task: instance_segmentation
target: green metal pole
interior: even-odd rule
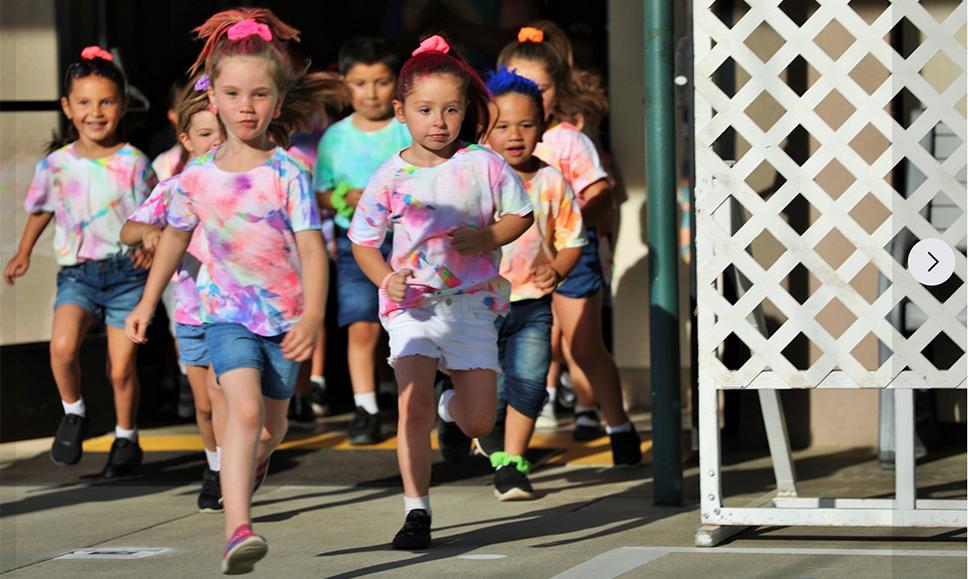
[[[645,91],[648,187],[648,234],[651,278],[650,295],[650,317],[654,503],[658,505],[671,506],[681,505],[683,495],[681,405],[677,263],[676,146],[673,93],[673,23],[672,0],[645,0]]]

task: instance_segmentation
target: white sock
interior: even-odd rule
[[[218,448],[217,446],[215,451],[210,451],[205,448],[205,453],[206,459],[208,463],[209,469],[214,472],[220,472],[220,459],[221,455],[219,446]]]
[[[410,511],[418,509],[426,510],[428,514],[432,516],[432,512],[430,506],[430,500],[429,495],[414,498],[404,496],[404,505],[405,515],[409,514]]]
[[[553,404],[556,399],[556,395],[557,389],[556,387],[547,387],[546,390],[548,394],[549,398],[548,399],[547,404]]]
[[[125,438],[132,441],[137,441],[138,439],[137,429],[124,429],[116,425],[115,432],[116,439]]]
[[[598,426],[597,413],[595,419],[585,416],[580,416],[578,415],[584,412],[595,412],[595,407],[584,406],[576,404],[574,409],[575,415],[579,417],[575,421],[576,425],[589,426]]]
[[[379,410],[378,410],[376,394],[375,392],[367,392],[369,393],[354,394],[354,402],[356,406],[361,407],[368,413],[372,415],[378,414]]]
[[[324,376],[318,375],[311,375],[310,378],[311,383],[315,384],[321,388],[325,390],[326,386],[326,381]]]
[[[629,432],[633,430],[632,422],[628,421],[616,427],[606,426],[606,433],[610,435],[611,434],[616,433]]]
[[[62,400],[62,404],[65,414],[74,414],[82,417],[86,417],[86,408],[83,397],[80,397],[76,402],[72,403],[68,403]]]
[[[443,390],[438,406],[438,414],[443,421],[448,422],[455,422],[449,411],[449,403],[455,394],[455,390],[451,389]]]

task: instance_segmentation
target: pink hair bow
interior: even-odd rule
[[[270,28],[266,24],[258,22],[253,19],[245,19],[235,24],[228,29],[227,34],[228,40],[235,41],[254,35],[258,36],[267,42],[272,41],[272,34]]]
[[[434,35],[426,39],[420,43],[419,47],[412,52],[412,57],[425,52],[438,51],[446,54],[450,51],[450,47],[445,39],[438,35]]]
[[[81,53],[81,58],[84,60],[91,60],[98,58],[111,62],[113,62],[113,57],[111,53],[99,46],[93,45],[83,49]]]

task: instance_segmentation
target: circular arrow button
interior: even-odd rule
[[[914,278],[920,283],[927,286],[936,286],[942,284],[953,274],[955,265],[954,252],[950,246],[941,239],[929,238],[920,241],[914,245],[908,255],[907,264],[908,269]]]

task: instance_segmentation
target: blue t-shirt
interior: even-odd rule
[[[324,134],[320,141],[317,154],[317,162],[314,169],[314,189],[321,192],[334,189],[340,182],[346,182],[352,189],[365,188],[372,174],[388,159],[411,144],[412,139],[408,129],[394,118],[384,127],[374,132],[365,132],[353,126],[352,115],[332,125]]]

